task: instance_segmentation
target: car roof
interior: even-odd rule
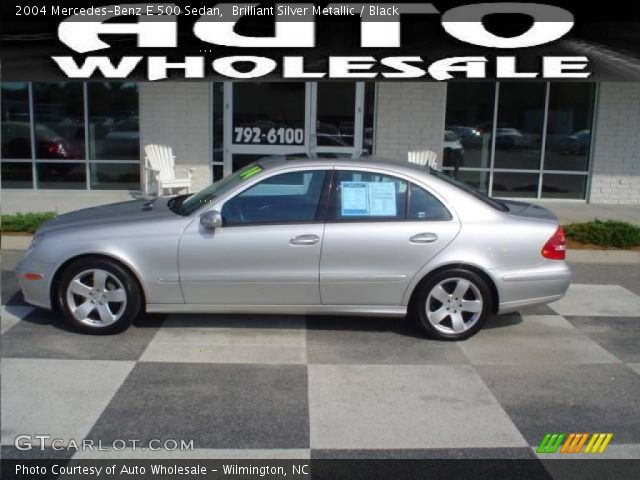
[[[329,167],[333,166],[361,168],[386,169],[414,176],[421,176],[428,175],[429,171],[428,167],[423,166],[404,161],[375,156],[376,157],[365,157],[356,159],[342,158],[314,158],[296,157],[270,156],[262,158],[257,161],[264,169],[273,169],[283,167],[305,166],[312,167]]]

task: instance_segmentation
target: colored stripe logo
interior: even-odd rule
[[[612,433],[571,433],[567,434],[563,433],[547,433],[544,437],[537,449],[537,453],[550,454],[557,453],[564,454],[591,453],[603,453],[607,447],[613,435]]]

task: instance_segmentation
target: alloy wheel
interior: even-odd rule
[[[435,285],[429,293],[425,305],[427,318],[432,326],[440,332],[446,334],[459,334],[468,330],[474,326],[480,318],[483,310],[483,298],[477,286],[468,279],[458,277],[444,280]]]
[[[106,270],[98,269],[90,269],[77,274],[67,285],[66,298],[69,310],[76,320],[92,327],[99,327],[111,325],[120,319],[126,309],[127,301],[127,294],[121,281],[114,275]]]

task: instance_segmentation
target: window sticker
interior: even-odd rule
[[[246,170],[240,172],[239,176],[241,180],[245,180],[261,172],[262,171],[262,167],[258,165],[252,165],[254,166],[250,166],[246,167]]]
[[[341,189],[341,216],[345,217],[352,216],[362,216],[383,217],[396,216],[397,212],[395,183],[391,182],[363,182],[345,181],[340,183]]]
[[[368,183],[364,182],[343,181],[341,184],[341,216],[365,216],[369,215],[368,188]]]
[[[396,216],[396,196],[395,183],[391,182],[372,182],[368,184],[369,188],[369,216]]]

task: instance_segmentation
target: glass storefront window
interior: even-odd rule
[[[40,160],[77,160],[85,158],[85,144],[83,87],[83,83],[33,83],[35,126],[35,144],[36,148],[35,157]]]
[[[539,174],[535,173],[494,172],[493,181],[493,189],[492,196],[499,197],[520,197],[533,198],[537,197],[538,183]]]
[[[338,82],[332,83],[318,83],[317,116],[316,126],[317,146],[344,147],[352,147],[354,143],[355,102],[356,88],[355,83]]]
[[[540,166],[540,157],[546,90],[546,85],[542,83],[522,82],[524,83],[500,83],[498,110],[495,145],[495,159],[494,164],[495,168],[537,170]]]
[[[232,158],[232,166],[234,172],[243,168],[251,163],[267,156],[262,154],[235,154]]]
[[[213,146],[212,160],[214,163],[223,162],[223,143],[224,107],[223,82],[214,82],[212,86],[213,91],[212,92],[213,97],[212,101],[213,131]]]
[[[215,182],[223,178],[224,174],[224,169],[223,165],[222,165],[217,164],[213,165],[213,181]]]
[[[443,152],[443,167],[463,167],[486,168],[490,167],[491,138],[493,129],[493,118],[495,87],[495,83],[452,83],[448,85],[447,97],[445,142]],[[459,141],[459,145],[453,140],[446,141],[446,132],[452,133]],[[460,143],[464,149],[460,152],[459,147]]]
[[[87,84],[88,94],[88,100],[89,158],[93,160],[140,160],[139,114],[137,84],[130,82],[95,82]]]
[[[487,171],[469,171],[461,170],[457,171],[451,170],[444,170],[444,173],[451,177],[464,183],[486,194],[489,192],[489,179],[490,173]]]
[[[36,165],[38,180],[38,186],[42,189],[86,189],[86,167],[84,163],[51,162],[53,163],[37,163]]]
[[[1,155],[2,159],[31,159],[31,133],[28,83],[2,83],[1,96],[1,116],[2,120],[1,137]]]
[[[140,183],[140,168],[139,164],[118,163],[92,163],[90,166],[90,172],[91,188],[98,190],[121,189],[135,190],[139,189]]]
[[[8,162],[2,161],[1,176],[2,179],[1,184],[1,188],[13,188],[28,189],[33,188],[32,171],[32,162]]]
[[[232,143],[238,145],[303,145],[305,140],[305,84],[301,82],[292,82],[246,83],[241,82],[233,84],[233,118]]]
[[[138,89],[135,82],[64,82],[56,83],[34,82],[29,89],[29,83],[9,83],[2,84],[2,108],[0,116],[2,133],[2,188],[86,189],[88,175],[91,189],[140,189],[140,155]]]
[[[592,83],[564,82],[560,83],[500,82],[498,89],[492,82],[478,83],[461,82],[447,84],[446,124],[444,134],[443,165],[446,173],[495,196],[508,197],[585,199],[586,194],[596,85]],[[495,131],[495,147],[492,151],[491,131]],[[494,93],[498,95],[496,113]],[[497,115],[497,126],[491,120]],[[480,142],[478,132],[485,136]],[[569,172],[584,172],[581,176]],[[541,151],[544,143],[545,151]]]
[[[365,87],[364,116],[363,121],[363,150],[367,152],[371,156],[374,152],[374,131],[375,97],[375,83],[371,82],[366,82]]]
[[[545,170],[581,171],[585,173],[588,169],[588,162],[591,139],[591,129],[593,118],[593,108],[595,87],[594,83],[551,83],[550,88],[549,106],[544,166]]]
[[[587,175],[559,174],[544,174],[542,185],[542,198],[586,199],[586,195]]]

